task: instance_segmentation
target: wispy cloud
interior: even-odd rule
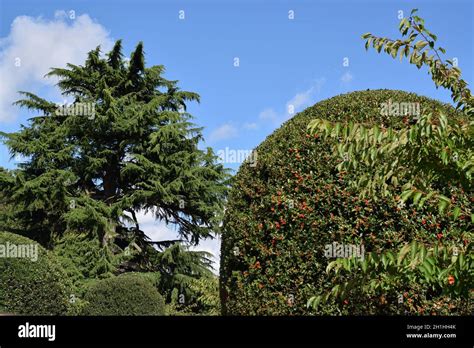
[[[226,139],[235,138],[238,134],[238,129],[234,126],[228,123],[222,125],[216,129],[210,134],[209,139],[210,142],[217,142]]]
[[[349,72],[351,71],[346,71],[341,77],[340,79],[342,83],[347,84],[349,84],[353,79],[353,75]]]
[[[291,117],[295,113],[301,111],[302,109],[311,105],[315,102],[315,97],[320,93],[321,89],[325,82],[325,78],[320,78],[315,81],[310,88],[302,92],[298,93],[291,99],[286,103],[287,116]]]
[[[260,120],[267,121],[275,122],[277,121],[279,117],[277,113],[271,108],[267,108],[260,112],[259,117]]]
[[[56,11],[54,20],[48,20],[26,16],[15,17],[11,25],[11,30],[8,36],[0,39],[0,74],[1,78],[0,89],[0,121],[15,121],[17,110],[11,104],[19,98],[18,90],[26,90],[34,92],[40,87],[53,86],[57,81],[43,77],[52,67],[64,67],[67,63],[82,64],[86,57],[87,52],[100,45],[105,49],[111,49],[113,42],[107,30],[101,25],[95,22],[86,14],[80,15],[72,19],[63,11]]]
[[[267,122],[270,121],[274,125],[279,125],[295,115],[294,114],[313,104],[316,100],[317,95],[321,92],[321,90],[326,81],[324,77],[314,81],[312,85],[307,89],[301,92],[299,92],[286,102],[284,111],[280,112],[275,111],[275,109],[271,108],[267,108],[262,111],[259,115],[259,120]]]
[[[247,130],[257,130],[259,127],[258,123],[254,122],[248,122],[244,123],[242,127]]]

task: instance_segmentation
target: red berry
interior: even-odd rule
[[[453,285],[455,282],[455,278],[451,275],[448,276],[448,281],[449,285]]]

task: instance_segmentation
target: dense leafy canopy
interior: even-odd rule
[[[428,244],[436,244],[441,240],[450,245],[458,245],[460,252],[464,247],[464,241],[468,242],[473,238],[469,232],[470,220],[463,217],[455,220],[427,204],[419,207],[410,204],[402,205],[393,196],[361,197],[361,192],[351,184],[360,178],[360,172],[339,170],[335,168],[345,160],[335,149],[341,141],[334,137],[325,137],[323,133],[307,134],[307,125],[311,120],[318,118],[341,124],[351,121],[371,127],[405,129],[410,126],[405,117],[385,115],[379,111],[382,103],[419,103],[426,112],[441,110],[451,119],[462,119],[463,115],[448,105],[410,93],[387,90],[375,90],[350,93],[322,101],[296,115],[257,147],[258,159],[255,168],[245,163],[236,176],[229,198],[224,221],[221,255],[221,295],[224,314],[354,314],[358,308],[361,314],[392,313],[404,313],[404,308],[397,306],[396,295],[385,302],[380,300],[381,293],[366,297],[360,292],[353,292],[350,297],[352,312],[347,312],[342,302],[331,302],[316,308],[306,308],[307,300],[316,294],[326,294],[336,283],[324,270],[333,259],[325,257],[325,246],[336,242],[348,245],[364,245],[366,254],[372,252],[379,254],[387,250],[395,250],[412,241]],[[458,189],[455,193],[458,204],[467,210],[471,203],[468,194]],[[424,294],[427,290],[403,283],[403,292]],[[339,281],[348,281],[347,277]]]
[[[435,84],[449,89],[456,108],[462,112],[462,118],[450,118],[441,108],[433,111],[424,109],[412,119],[408,127],[400,129],[393,127],[381,130],[377,125],[371,127],[358,123],[331,122],[323,119],[315,119],[309,125],[310,132],[322,132],[323,137],[337,138],[341,142],[333,150],[345,160],[336,167],[341,172],[350,172],[354,179],[349,183],[364,196],[369,195],[375,198],[379,195],[392,196],[403,206],[407,203],[416,210],[427,204],[432,206],[437,205],[440,214],[446,213],[454,220],[472,220],[461,228],[461,232],[466,238],[462,240],[447,240],[439,233],[441,245],[417,243],[406,244],[397,251],[389,250],[380,254],[370,253],[367,260],[339,259],[330,263],[327,269],[328,276],[335,285],[324,294],[314,296],[309,299],[308,306],[315,308],[322,304],[353,295],[355,290],[359,296],[373,296],[381,293],[384,298],[400,296],[404,284],[415,283],[421,285],[415,301],[410,297],[410,311],[418,312],[472,314],[474,303],[473,299],[474,261],[472,257],[472,224],[474,220],[472,205],[474,158],[474,99],[466,83],[461,77],[461,70],[448,59],[445,63],[441,57],[445,50],[435,46],[437,37],[425,27],[425,21],[417,15],[414,9],[409,17],[401,20],[399,29],[405,39],[395,40],[373,36],[370,32],[362,36],[366,41],[366,50],[372,45],[379,53],[383,50],[395,59],[400,49],[400,60],[405,56],[419,68],[426,65]],[[402,296],[393,312],[406,307]],[[347,272],[346,277],[338,277],[338,271],[342,268]],[[351,313],[357,312],[357,307],[349,309]],[[405,257],[410,250],[411,257]],[[414,42],[420,36],[421,40]]]

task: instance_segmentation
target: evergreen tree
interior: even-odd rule
[[[167,302],[172,302],[174,293],[177,298],[175,301],[179,303],[188,304],[191,299],[197,294],[193,287],[194,282],[199,279],[212,281],[214,276],[211,270],[212,267],[211,254],[203,251],[191,251],[180,243],[176,243],[159,253],[156,253],[151,261],[158,268],[156,269],[160,274],[160,280],[158,288],[161,294],[166,297]]]
[[[111,51],[103,57],[99,47],[89,53],[84,65],[67,64],[67,68],[54,68],[46,75],[59,78],[58,86],[64,96],[73,98],[74,104],[62,107],[28,92],[19,92],[25,97],[17,105],[40,112],[39,116],[30,119],[29,124],[16,133],[0,133],[12,156],[21,155],[27,159],[14,170],[0,172],[0,204],[14,209],[3,209],[0,223],[10,221],[1,228],[25,230],[28,236],[49,247],[53,246],[55,238],[63,236],[67,232],[86,234],[98,239],[108,254],[116,254],[133,242],[141,252],[138,259],[145,260],[143,256],[156,251],[152,246],[167,247],[180,240],[194,244],[218,231],[226,189],[227,173],[210,148],[201,151],[198,144],[202,139],[201,128],[196,128],[190,121],[192,116],[186,112],[186,102],[199,100],[198,94],[179,90],[176,82],[163,78],[164,66],[145,67],[143,44],[139,43],[128,61],[123,57],[121,41],[117,41]],[[141,229],[137,217],[139,211],[152,212],[157,220],[176,225],[179,237],[176,241],[150,241]]]

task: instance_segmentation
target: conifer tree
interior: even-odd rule
[[[2,229],[22,229],[23,233],[47,246],[52,247],[56,238],[68,233],[86,233],[98,239],[105,250],[114,255],[133,242],[143,254],[155,251],[154,244],[163,249],[180,240],[195,244],[217,232],[226,190],[227,173],[210,148],[203,150],[198,147],[202,139],[201,128],[196,128],[191,121],[192,116],[186,112],[186,102],[199,101],[198,94],[179,90],[176,82],[163,78],[164,67],[160,65],[146,67],[143,46],[140,41],[129,60],[123,58],[121,41],[117,41],[109,54],[102,55],[99,47],[89,52],[84,65],[67,64],[66,68],[54,68],[46,75],[59,78],[58,86],[64,96],[74,99],[73,105],[61,106],[28,92],[19,92],[24,96],[16,105],[40,112],[16,133],[0,133],[12,156],[20,155],[27,159],[14,170],[0,172],[0,205],[14,207],[12,212],[4,208],[0,215],[9,212],[10,216],[0,218],[0,222],[15,221]],[[174,241],[151,241],[140,227],[136,214],[143,211],[153,213],[157,220],[176,225],[179,238]]]

